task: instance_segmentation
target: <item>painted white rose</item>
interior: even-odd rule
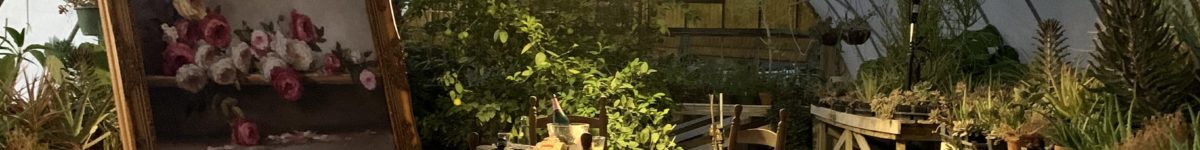
[[[260,62],[262,62],[260,70],[262,75],[268,81],[270,81],[271,74],[271,70],[272,70],[277,67],[288,67],[288,64],[281,58],[275,53],[271,53]]]
[[[203,67],[198,66],[194,64],[186,64],[178,69],[176,76],[176,82],[178,87],[192,93],[197,93],[205,87],[208,82],[206,71]]]
[[[233,57],[227,57],[220,60],[208,68],[208,72],[211,79],[215,82],[220,85],[227,85],[232,84],[236,82],[238,77],[238,71],[235,66]]]
[[[352,50],[346,50],[345,52],[346,56],[345,56],[348,60],[350,62],[354,64],[360,64],[364,62],[365,62],[364,53]]]
[[[271,37],[271,39],[277,39],[275,40],[271,40],[270,43],[270,48],[273,52],[281,54],[285,53],[287,49],[289,40],[285,40],[288,39],[283,33],[278,30],[276,30],[276,31]]]
[[[230,56],[233,60],[234,67],[239,71],[243,73],[249,73],[254,56],[252,50],[248,44],[239,42],[232,47],[232,52]]]
[[[199,67],[206,68],[220,60],[223,56],[222,55],[222,51],[218,48],[210,46],[206,44],[202,44],[197,50],[195,55],[195,59],[194,61]]]
[[[163,31],[163,40],[166,42],[170,43],[174,43],[178,41],[179,35],[177,29],[174,27],[164,23],[164,24],[159,25]]]
[[[290,40],[286,53],[283,53],[284,59],[291,65],[293,69],[300,71],[306,71],[311,70],[314,59],[314,55],[312,50],[307,43],[297,40]]]

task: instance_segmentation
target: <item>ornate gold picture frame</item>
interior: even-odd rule
[[[125,149],[165,149],[160,142],[159,132],[175,132],[156,128],[169,127],[173,130],[190,128],[194,126],[182,126],[178,124],[190,124],[197,121],[156,122],[156,113],[168,108],[155,109],[153,104],[159,104],[179,97],[168,93],[185,93],[171,87],[176,79],[161,74],[162,60],[147,60],[159,56],[162,46],[146,46],[149,40],[161,38],[147,36],[146,32],[167,30],[147,27],[147,20],[161,22],[164,29],[172,21],[147,19],[154,12],[169,12],[171,1],[190,1],[188,0],[100,0],[99,3],[104,33],[102,39],[108,50],[109,65],[112,70],[113,92],[117,107],[120,129],[120,138]],[[379,88],[364,92],[352,92],[364,97],[379,97],[387,102],[369,101],[348,101],[344,103],[379,103],[381,109],[386,108],[385,114],[373,114],[387,119],[383,128],[380,134],[391,134],[390,142],[395,149],[421,149],[411,110],[410,99],[401,41],[397,31],[392,1],[388,0],[363,0],[359,1],[336,1],[336,3],[364,3],[365,8],[360,12],[310,9],[310,14],[327,15],[322,13],[365,15],[366,20],[356,26],[369,27],[368,34],[354,36],[369,36],[371,44],[360,45],[374,54],[372,62],[364,63],[375,71]],[[360,74],[348,73],[354,75],[328,76],[314,76],[300,75],[304,84],[328,85],[337,87],[314,90],[339,91],[341,87],[354,87],[359,81],[355,77],[361,78]],[[265,95],[264,91],[271,93],[272,80],[239,78],[236,88],[239,92],[244,88],[266,89],[248,92],[240,95]],[[234,30],[243,28],[243,22],[228,21],[229,26]],[[303,110],[322,110],[317,106],[293,106]],[[297,105],[326,105],[329,100],[325,102],[312,102]],[[332,94],[324,94],[324,99],[335,98],[342,95]],[[310,2],[308,1],[270,1],[280,3]],[[211,1],[229,1],[225,3],[241,3],[236,0],[207,0]],[[260,140],[268,140],[268,133],[262,133]],[[287,25],[279,24],[274,26],[284,29]],[[320,46],[326,50],[335,48],[327,46]],[[257,28],[259,23],[248,23],[251,25]],[[341,107],[356,107],[352,104]],[[271,126],[260,122],[260,126]],[[299,103],[303,103],[307,99],[301,99]],[[304,124],[322,124],[309,122]],[[341,42],[336,48],[341,49]],[[235,34],[234,41],[238,40]]]

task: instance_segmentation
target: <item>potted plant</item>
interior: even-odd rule
[[[832,18],[825,18],[817,23],[817,24],[810,29],[809,33],[813,35],[819,36],[818,40],[822,45],[829,46],[833,46],[837,44],[841,39],[841,29],[837,28],[832,25]]]
[[[99,11],[96,0],[63,0],[67,3],[63,5],[59,5],[59,13],[64,14],[72,9],[76,11],[78,20],[77,21],[77,25],[82,31],[84,35],[97,36],[101,34],[100,17]]]
[[[849,44],[854,45],[860,45],[866,42],[870,37],[871,31],[865,17],[856,17],[858,18],[851,19],[846,22],[842,23],[844,31],[843,33],[844,38],[842,40]]]

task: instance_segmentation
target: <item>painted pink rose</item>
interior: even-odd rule
[[[284,98],[284,100],[294,102],[300,99],[303,88],[299,80],[299,76],[296,71],[290,68],[284,67],[276,67],[271,70],[271,78],[270,76],[271,83],[276,92]]]
[[[184,65],[193,63],[195,51],[191,48],[188,44],[180,42],[176,42],[174,43],[170,43],[167,48],[163,53],[164,61],[163,63],[164,75],[172,76],[176,74],[178,69],[179,68]]]
[[[294,10],[290,13],[292,18],[290,24],[290,28],[292,32],[292,37],[295,39],[306,42],[311,42],[316,39],[316,31],[314,26],[311,20],[307,15],[301,14],[298,11]]]
[[[364,69],[359,75],[359,80],[362,85],[367,89],[369,90],[373,90],[376,88],[377,84],[376,78],[374,73],[368,70]]]
[[[232,30],[227,22],[225,17],[221,14],[219,9],[210,12],[208,16],[203,20],[201,22],[203,30],[203,37],[204,41],[213,46],[217,47],[224,48],[228,46],[231,40],[231,34]]]
[[[250,49],[251,48],[255,55],[261,57],[265,55],[270,52],[270,48],[272,39],[271,39],[270,35],[263,31],[256,30],[251,33]]]
[[[178,38],[176,39],[178,43],[179,42],[185,43],[188,45],[196,45],[196,41],[202,37],[202,31],[197,24],[198,23],[193,22],[183,19],[176,21],[175,26]]]
[[[244,118],[238,118],[233,120],[230,124],[231,128],[231,134],[233,142],[239,145],[244,146],[254,146],[259,144],[260,135],[259,134],[256,123]]]
[[[341,69],[341,61],[336,55],[332,54],[326,54],[324,60],[323,72],[327,75],[336,75],[340,73]]]

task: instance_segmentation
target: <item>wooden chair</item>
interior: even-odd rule
[[[606,106],[607,102],[605,98],[600,98],[597,102],[596,106],[598,106],[598,115],[594,117],[568,116],[571,123],[585,123],[590,125],[590,128],[599,128],[599,134],[590,134],[608,137],[607,128],[608,118],[606,108],[602,106]],[[546,117],[539,118],[536,115],[541,112],[537,107],[538,101],[536,97],[531,97],[530,106],[530,110],[528,113],[528,118],[536,118],[538,119],[529,119],[529,129],[526,135],[530,139],[529,144],[535,144],[542,139],[537,133],[538,129],[548,128],[545,125],[552,122],[552,118]]]
[[[745,144],[762,145],[771,147],[777,150],[785,149],[783,144],[785,140],[784,134],[778,134],[786,129],[787,113],[784,108],[779,110],[779,122],[776,131],[772,131],[765,129],[754,128],[748,129],[743,129],[742,122],[742,105],[735,105],[734,116],[735,115],[729,135],[727,146],[729,150],[737,150],[737,144]]]

